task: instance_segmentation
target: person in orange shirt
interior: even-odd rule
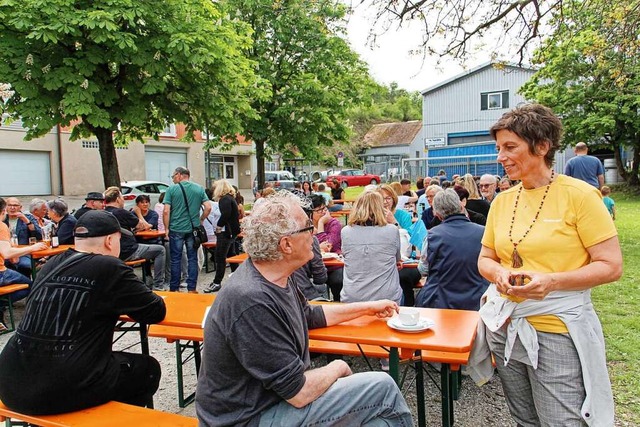
[[[12,284],[26,284],[31,285],[32,281],[27,277],[17,271],[9,269],[5,266],[5,260],[12,260],[16,262],[19,257],[30,254],[36,251],[47,249],[47,245],[41,242],[27,247],[20,248],[16,247],[12,247],[10,240],[10,231],[8,227],[4,222],[6,215],[6,208],[7,204],[5,200],[0,197],[0,286],[6,286]],[[26,297],[29,293],[29,289],[17,291],[10,295],[12,302],[18,301]],[[4,312],[5,306],[0,305],[0,330],[6,329],[4,322]]]

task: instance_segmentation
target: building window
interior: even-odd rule
[[[509,107],[509,92],[507,89],[506,91],[492,92],[481,93],[481,110],[508,109]]]
[[[82,148],[92,149],[96,149],[100,147],[99,146],[98,141],[94,141],[82,140],[81,145],[82,143]]]
[[[159,134],[159,136],[165,136],[173,137],[177,136],[175,124],[168,124]]]

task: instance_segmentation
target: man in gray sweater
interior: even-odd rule
[[[196,395],[197,415],[201,426],[313,425],[365,425],[370,423],[403,426],[412,426],[410,411],[398,388],[389,375],[379,372],[353,374],[345,361],[336,360],[323,367],[309,370],[308,330],[347,321],[363,315],[376,315],[383,318],[392,316],[398,309],[397,303],[386,300],[349,304],[309,305],[296,283],[296,276],[291,274],[312,259],[313,225],[301,207],[298,197],[282,192],[266,199],[243,223],[245,236],[243,246],[250,258],[240,266],[219,293],[206,320],[204,331],[204,351]]]

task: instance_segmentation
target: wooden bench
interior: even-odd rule
[[[210,253],[209,249],[215,249],[218,243],[214,242],[204,242],[206,243],[202,243],[202,247],[206,250],[204,251],[205,259],[205,272],[208,273],[216,270],[215,261],[213,264],[213,269],[209,270],[209,256],[208,256],[211,252]]]
[[[141,266],[142,274],[142,280],[145,284],[146,286],[146,279],[147,275],[145,270],[144,265],[149,262],[148,260],[144,259],[134,259],[136,260],[126,261],[125,260],[125,264],[130,267],[135,268],[139,266]]]
[[[13,308],[13,304],[11,298],[11,294],[15,292],[29,288],[29,284],[10,284],[12,285],[0,286],[0,299],[3,299],[7,301],[7,306],[9,310],[9,327],[0,331],[0,335],[3,334],[13,332],[15,329],[15,322]]]
[[[19,425],[26,423],[43,427],[78,427],[82,426],[101,427],[124,426],[147,427],[197,427],[198,423],[197,419],[176,414],[164,412],[112,401],[102,405],[73,412],[55,415],[25,415],[9,409],[0,401],[0,421],[5,421],[7,426],[14,425],[12,420],[17,420]]]
[[[197,376],[200,368],[201,358],[201,344],[203,340],[203,330],[199,328],[192,328],[158,325],[149,325],[148,336],[153,337],[164,338],[170,343],[175,343],[176,349],[176,364],[177,368],[176,372],[178,387],[178,403],[179,407],[184,408],[195,400],[195,391],[185,397],[183,368],[192,358],[195,363],[195,371]],[[190,350],[190,353],[184,353]],[[181,342],[186,340],[186,343]]]

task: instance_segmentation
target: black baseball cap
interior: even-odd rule
[[[85,200],[105,200],[105,198],[103,194],[99,192],[89,192],[85,198]]]
[[[85,238],[90,237],[97,237],[109,235],[119,231],[123,234],[131,236],[134,235],[129,231],[121,228],[117,218],[109,212],[102,210],[90,210],[81,216],[78,220],[75,227],[74,232],[75,237]]]

